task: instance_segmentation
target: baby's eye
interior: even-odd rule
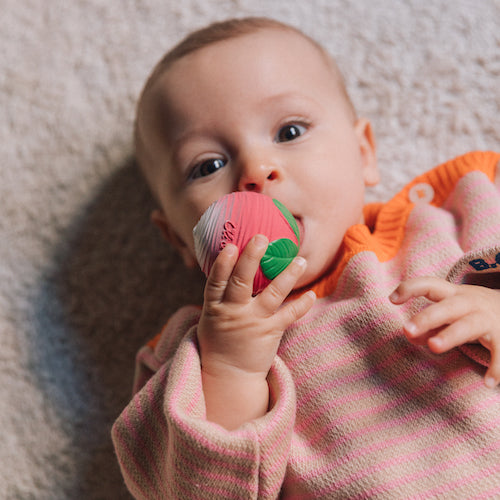
[[[226,165],[226,161],[222,159],[209,159],[202,162],[195,166],[190,175],[190,179],[194,179],[207,176],[212,174],[222,168]]]
[[[298,124],[289,124],[280,128],[276,136],[275,141],[279,143],[284,142],[292,141],[304,134],[306,131],[306,127],[302,125]]]

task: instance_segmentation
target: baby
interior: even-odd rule
[[[369,120],[357,117],[336,64],[318,44],[294,28],[269,19],[249,18],[218,23],[190,35],[159,62],[146,84],[137,108],[136,147],[138,160],[159,206],[151,218],[189,266],[196,265],[192,229],[208,206],[227,193],[251,190],[279,200],[291,211],[300,230],[300,255],[258,295],[252,295],[252,282],[269,241],[260,234],[252,238],[241,254],[230,243],[221,251],[207,279],[203,306],[182,308],[170,319],[160,335],[140,351],[133,399],[113,427],[113,438],[126,484],[136,498],[324,498],[438,496],[500,495],[500,312],[500,237],[499,153],[477,152],[457,158],[417,178],[387,204],[364,205],[364,188],[378,183],[375,143]]]

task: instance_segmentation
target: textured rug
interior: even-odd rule
[[[163,322],[179,305],[200,300],[201,282],[199,272],[184,273],[181,263],[148,222],[152,201],[134,165],[131,132],[135,102],[146,75],[162,53],[187,32],[210,21],[233,16],[264,14],[296,25],[324,44],[337,58],[358,111],[372,120],[378,139],[379,162],[383,183],[368,194],[368,200],[387,199],[417,173],[472,149],[500,149],[500,2],[496,0],[435,0],[431,2],[383,0],[181,0],[0,0],[0,131],[0,436],[0,499],[129,499],[121,479],[109,437],[110,427],[130,396],[135,350],[158,331]]]

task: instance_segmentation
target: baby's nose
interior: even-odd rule
[[[279,168],[272,164],[268,163],[258,162],[248,163],[243,169],[239,178],[238,191],[250,191],[262,193],[266,191],[267,186],[274,181],[278,180],[281,176]]]

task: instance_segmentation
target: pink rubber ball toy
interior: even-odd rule
[[[260,267],[254,279],[253,290],[255,295],[263,290],[271,280],[284,270],[298,253],[300,242],[299,229],[293,216],[283,204],[265,195],[252,192],[235,192],[222,197],[211,205],[202,216],[193,231],[196,256],[202,270],[207,277],[219,252],[229,243],[236,245],[241,253],[251,238],[256,234],[264,234],[270,242],[265,255],[261,260]]]

